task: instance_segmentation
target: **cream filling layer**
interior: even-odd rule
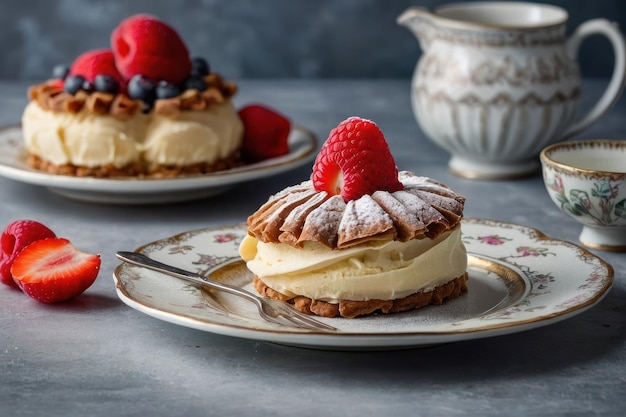
[[[231,101],[228,100],[221,104],[212,104],[202,111],[183,111],[172,117],[154,117],[148,127],[145,139],[142,148],[145,160],[152,165],[161,164],[166,165],[181,166],[199,163],[214,163],[229,156],[241,146],[244,130],[243,123]]]
[[[144,161],[151,167],[158,164],[182,166],[198,163],[214,163],[228,156],[241,146],[243,135],[243,124],[230,100],[220,104],[214,104],[202,111],[183,111],[174,117],[138,113],[127,119],[121,119],[106,115],[96,115],[84,109],[76,114],[46,111],[33,100],[26,107],[22,116],[22,125],[25,145],[28,151],[56,165],[71,164],[76,166],[93,167],[111,165],[120,168],[137,161]]]
[[[334,303],[343,300],[362,301],[372,299],[392,300],[402,298],[418,292],[431,290],[464,274],[467,267],[467,253],[461,239],[460,226],[434,239],[416,239],[405,242],[389,241],[381,243],[371,243],[343,250],[332,250],[316,242],[306,242],[302,249],[281,243],[263,243],[248,234],[240,244],[240,254],[250,270],[272,289],[288,296],[301,295],[310,298]]]
[[[141,114],[125,120],[121,120],[108,115],[94,115],[84,110],[76,114],[64,113],[57,113],[42,109],[37,102],[31,101],[25,108],[22,118],[22,126],[25,145],[28,151],[56,165],[72,164],[78,166],[93,167],[111,164],[119,168],[138,160],[140,152],[138,146],[144,132],[148,120],[146,116]]]

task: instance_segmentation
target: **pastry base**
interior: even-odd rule
[[[70,164],[56,165],[45,160],[34,154],[29,154],[27,161],[29,165],[33,168],[50,174],[80,177],[94,177],[99,178],[122,177],[170,178],[181,176],[198,175],[229,169],[244,165],[244,162],[240,159],[239,150],[228,157],[211,164],[207,163],[200,163],[184,166],[177,166],[159,165],[149,171],[143,162],[132,163],[120,168],[110,165],[91,167],[83,167]]]
[[[258,277],[254,276],[254,286],[257,292],[265,297],[287,301],[293,304],[300,312],[326,317],[337,317],[352,318],[377,312],[386,314],[400,312],[419,308],[430,304],[439,305],[448,299],[456,298],[467,292],[467,286],[468,274],[467,273],[427,292],[419,292],[400,299],[393,300],[341,301],[335,304],[300,296],[290,298],[270,288]]]

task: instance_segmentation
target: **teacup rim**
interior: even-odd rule
[[[568,173],[577,174],[581,174],[589,176],[603,176],[615,178],[621,178],[626,177],[626,172],[598,170],[577,167],[573,165],[556,161],[550,157],[550,153],[558,149],[577,148],[579,147],[605,145],[606,146],[615,146],[621,148],[626,148],[626,140],[616,139],[587,139],[585,140],[579,140],[559,142],[551,144],[543,148],[540,153],[540,159],[541,163]]]
[[[557,5],[546,3],[527,1],[508,1],[482,1],[470,2],[456,1],[444,4],[432,9],[434,18],[443,20],[455,26],[498,30],[521,31],[543,29],[565,25],[569,19],[569,14],[566,9]],[[511,5],[509,6],[519,5],[539,7],[558,11],[562,14],[562,18],[554,22],[538,24],[514,25],[497,24],[462,20],[440,15],[439,13],[443,10],[463,7],[468,8],[474,8],[486,6],[492,7],[495,5]]]

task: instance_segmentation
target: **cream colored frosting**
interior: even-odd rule
[[[243,135],[243,125],[231,101],[227,100],[222,104],[213,104],[203,111],[183,111],[172,117],[159,116],[153,118],[147,129],[146,139],[143,147],[145,160],[152,164],[159,164],[180,166],[204,162],[213,163],[230,155],[240,147]]]
[[[240,254],[247,263],[247,267],[269,287],[288,296],[302,295],[314,299],[330,302],[345,300],[361,301],[371,299],[389,300],[402,298],[421,291],[427,291],[444,284],[464,274],[467,267],[467,252],[461,240],[460,225],[453,230],[443,233],[435,239],[413,239],[406,242],[393,241],[373,242],[342,250],[330,249],[316,242],[305,242],[301,249],[282,243],[264,243],[249,235],[240,244]]]
[[[76,114],[64,112],[53,112],[42,109],[37,102],[31,101],[25,108],[22,118],[22,125],[25,144],[28,151],[56,165],[71,164],[90,167],[112,164],[117,167],[121,167],[137,160],[139,156],[138,144],[144,133],[147,117],[143,114],[124,120],[107,115],[95,115],[84,110]]]
[[[42,109],[36,101],[32,101],[26,106],[22,118],[24,139],[27,150],[45,160],[57,165],[69,164],[93,168],[110,164],[119,168],[143,158],[149,166],[160,164],[183,166],[198,163],[213,163],[228,156],[241,146],[243,134],[243,125],[232,102],[227,99],[221,104],[216,103],[201,111],[184,111],[172,116],[137,113],[126,119],[94,114],[84,109],[75,114],[64,112],[53,112]]]

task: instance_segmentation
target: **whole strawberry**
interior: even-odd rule
[[[33,220],[18,220],[8,224],[0,237],[0,281],[8,286],[18,287],[17,283],[15,282],[11,273],[11,268],[18,255],[29,245],[38,240],[55,237],[55,233],[43,224]]]
[[[129,80],[137,74],[149,78],[155,82],[164,81],[175,84],[182,82],[191,72],[192,64],[187,47],[176,31],[167,24],[153,16],[145,14],[139,14],[128,18],[121,22],[113,32],[111,38],[111,45],[115,58],[116,66],[125,79]]]
[[[291,121],[283,115],[272,109],[266,106],[255,104],[242,107],[238,112],[244,126],[244,134],[241,153],[243,159],[247,162],[256,162],[275,157],[287,154],[289,151],[288,139],[291,128]]]
[[[325,191],[331,195],[341,195],[345,201],[355,200],[367,194],[371,194],[378,190],[393,192],[401,190],[403,186],[398,179],[398,172],[395,162],[382,132],[374,122],[358,117],[351,117],[342,122],[331,131],[328,138],[322,147],[315,161],[311,178],[315,189],[320,192]]]

